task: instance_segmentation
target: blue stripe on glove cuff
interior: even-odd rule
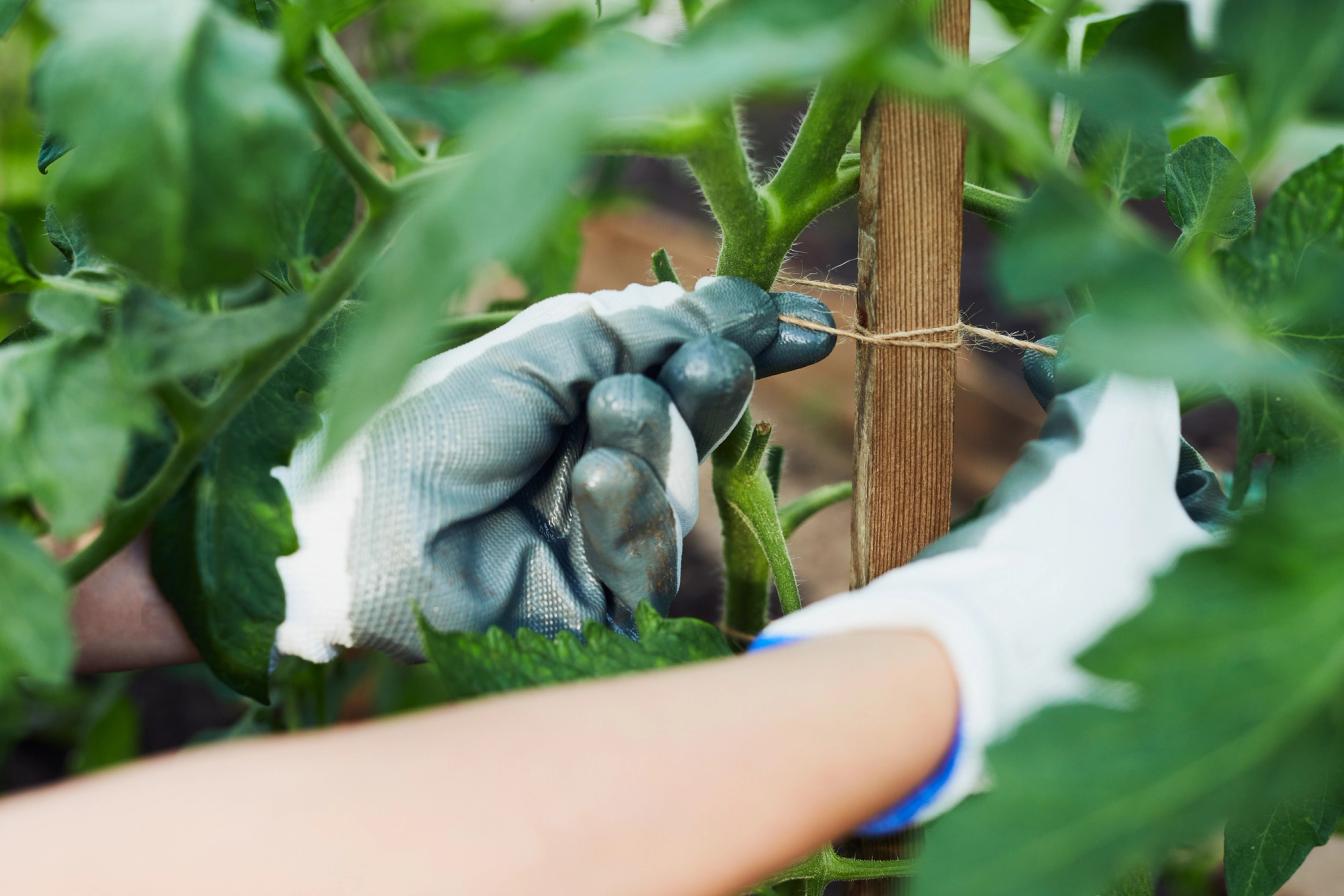
[[[945,756],[936,769],[915,789],[900,801],[874,818],[858,827],[855,832],[861,836],[872,837],[894,834],[910,826],[922,810],[931,805],[949,781],[963,751],[962,725],[959,719],[951,744]],[[797,637],[761,636],[752,641],[748,652],[756,652],[799,642],[806,639]]]

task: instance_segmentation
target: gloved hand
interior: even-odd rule
[[[1050,410],[1040,438],[1030,444],[985,505],[982,515],[934,543],[912,562],[879,577],[857,591],[818,602],[770,624],[752,646],[759,650],[803,639],[861,629],[906,628],[926,630],[939,639],[951,659],[959,685],[960,717],[956,740],[940,768],[914,793],[860,830],[869,834],[889,833],[943,812],[983,784],[985,749],[1044,705],[1072,698],[1087,698],[1094,685],[1073,659],[1110,628],[1139,610],[1148,600],[1150,579],[1186,550],[1206,543],[1211,536],[1192,520],[1177,491],[1192,500],[1190,509],[1202,514],[1216,502],[1217,480],[1203,476],[1182,448],[1178,400],[1173,384],[1111,375],[1055,395],[1055,366],[1036,354],[1026,363],[1029,384]]]
[[[679,586],[681,540],[697,519],[697,463],[730,432],[750,398],[754,379],[816,362],[830,353],[835,337],[779,322],[781,312],[831,325],[830,313],[811,297],[790,293],[772,295],[741,279],[704,278],[691,293],[672,283],[561,296],[535,304],[494,332],[418,365],[398,399],[383,411],[322,470],[320,435],[300,446],[290,467],[275,470],[290,497],[300,550],[277,561],[286,592],[286,618],[276,634],[278,651],[316,661],[331,659],[337,646],[371,646],[411,660],[421,656],[416,607],[436,629],[528,628],[549,634],[594,620],[626,628],[635,604],[647,598],[664,611]]]

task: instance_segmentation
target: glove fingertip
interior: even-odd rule
[[[679,587],[681,536],[675,514],[653,470],[642,459],[627,451],[601,447],[588,452],[576,464],[571,475],[572,494],[582,527],[587,560],[596,576],[631,613],[645,599],[665,615]]]
[[[801,368],[817,362],[828,356],[836,345],[837,338],[835,334],[807,328],[793,323],[779,321],[776,339],[754,358],[757,377],[765,377]],[[777,314],[803,319],[833,329],[835,324],[831,311],[817,299],[800,293],[783,292],[772,294]]]
[[[1042,408],[1047,408],[1057,393],[1056,373],[1057,369],[1057,356],[1053,357],[1033,350],[1026,350],[1022,359],[1023,375],[1029,389]],[[1050,335],[1038,340],[1039,344],[1058,349],[1061,339],[1056,335]]]
[[[752,393],[754,382],[754,368],[751,356],[738,345],[723,338],[708,336],[685,343],[659,371],[658,382],[667,392],[692,433],[698,454],[702,458],[720,443],[740,417]]]

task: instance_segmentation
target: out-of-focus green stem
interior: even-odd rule
[[[818,512],[833,505],[849,499],[853,492],[853,483],[849,480],[819,487],[779,508],[778,515],[782,531],[786,540],[805,522]]]
[[[371,130],[382,146],[398,175],[410,173],[424,166],[427,160],[410,142],[376,99],[334,37],[326,28],[321,28],[317,35],[317,49],[319,57],[330,73],[333,84],[361,121]]]
[[[1009,222],[1017,216],[1028,203],[1028,200],[989,189],[966,181],[963,185],[963,206],[966,210],[992,221],[1003,223]]]

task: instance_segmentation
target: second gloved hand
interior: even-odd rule
[[[286,590],[286,618],[276,634],[280,652],[320,662],[331,658],[339,646],[368,646],[413,659],[421,654],[416,609],[437,629],[529,628],[549,634],[595,620],[623,628],[641,599],[665,610],[680,582],[681,542],[698,515],[697,465],[728,433],[749,401],[755,378],[811,364],[830,353],[835,337],[779,322],[781,312],[831,324],[823,305],[801,294],[770,294],[743,280],[706,277],[691,293],[672,283],[558,297],[533,305],[500,329],[418,366],[395,403],[381,412],[325,469],[319,469],[320,435],[299,448],[290,468],[276,470],[291,499],[300,549],[277,563]]]
[[[1039,439],[1029,444],[985,505],[983,515],[934,543],[912,562],[878,577],[857,591],[820,601],[768,625],[753,650],[853,630],[890,628],[921,629],[933,634],[947,651],[959,684],[960,722],[957,738],[943,764],[920,789],[860,830],[867,834],[886,834],[945,811],[983,783],[985,749],[1047,703],[1093,697],[1097,684],[1075,665],[1074,658],[1108,630],[1146,605],[1152,579],[1186,550],[1205,544],[1211,536],[1196,523],[1215,524],[1226,516],[1217,479],[1181,440],[1178,398],[1172,383],[1110,375],[1055,395],[1055,364],[1038,355],[1028,357],[1028,382],[1050,410]]]

